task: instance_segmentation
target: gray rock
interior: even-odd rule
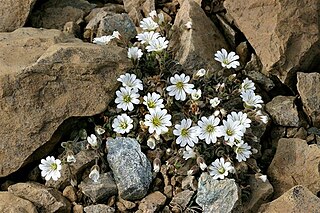
[[[318,73],[304,73],[298,72],[297,75],[297,88],[301,98],[303,105],[304,110],[305,112],[309,117],[314,126],[320,128],[320,78],[320,74]]]
[[[111,15],[104,17],[101,21],[97,32],[97,36],[110,35],[115,31],[119,31],[120,34],[128,41],[135,37],[137,33],[136,29],[134,24],[126,12],[121,14],[117,14]]]
[[[0,195],[0,212],[7,213],[38,213],[38,212],[35,206],[29,201],[16,196],[8,192],[2,192],[1,190]]]
[[[184,191],[177,193],[172,199],[169,205],[174,208],[174,207],[178,207],[181,210],[185,210],[192,197],[194,194],[194,192],[190,190],[184,190]]]
[[[275,123],[282,126],[287,126],[298,127],[299,125],[299,118],[297,108],[294,102],[295,98],[294,96],[276,96],[276,97],[272,99],[273,100],[266,104],[266,110],[270,115]]]
[[[228,213],[232,211],[237,208],[239,202],[239,195],[240,191],[237,185],[233,179],[216,180],[211,176],[207,173],[202,173],[199,180],[198,190],[197,194],[196,203],[203,208],[203,212],[208,213],[212,212],[217,213]]]
[[[51,188],[45,187],[44,185],[34,182],[28,182],[26,183],[18,183],[13,185],[8,188],[9,192],[17,196],[30,201],[36,206],[40,213],[69,212],[71,211],[71,204],[58,190]]]
[[[126,200],[134,200],[139,199],[145,196],[152,180],[151,164],[144,154],[141,150],[139,143],[135,139],[129,138],[120,137],[113,139],[108,139],[106,143],[106,147],[108,151],[107,158],[109,165],[113,172],[114,176],[118,189],[120,197]]]
[[[105,200],[107,200],[110,196],[118,194],[117,193],[117,187],[114,179],[111,172],[109,172],[100,175],[99,181],[98,183],[94,183],[89,177],[80,183],[79,187],[83,193],[87,196],[91,198],[91,199],[94,203],[98,201]]]
[[[115,211],[115,209],[111,207],[104,204],[96,204],[98,205],[93,205],[87,206],[84,208],[84,212],[87,213],[114,213]]]

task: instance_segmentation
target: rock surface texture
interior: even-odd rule
[[[11,0],[0,0],[0,6],[1,4],[0,11],[1,18],[0,21],[0,32],[8,32],[13,31],[24,25],[36,1],[37,0],[23,0],[19,1]]]
[[[66,119],[75,116],[91,116],[104,111],[113,96],[117,84],[114,80],[130,66],[130,62],[127,58],[125,49],[113,46],[105,46],[83,43],[79,40],[67,38],[59,30],[47,30],[27,28],[23,28],[10,33],[0,33],[0,114],[1,118],[0,125],[0,177],[4,177],[14,172],[27,163],[40,158],[48,153],[60,138],[52,135]],[[41,146],[41,152],[34,152]],[[52,138],[51,143],[45,143]]]
[[[35,206],[29,201],[16,196],[8,192],[0,192],[0,212],[9,213],[38,213],[38,212]]]
[[[71,212],[71,204],[62,194],[62,193],[57,190],[52,188],[48,188],[41,184],[34,182],[28,182],[26,183],[18,183],[10,186],[8,190],[11,193],[17,196],[30,201],[36,206],[40,213],[45,213],[66,212]]]
[[[319,13],[319,0],[277,0],[273,1],[265,0],[239,0],[241,1],[226,0],[224,5],[229,15],[233,18],[235,23],[244,34],[257,53],[263,65],[263,70],[278,77],[284,84],[292,84],[292,80],[295,76],[296,71],[301,70],[308,71],[319,62],[320,52]]]
[[[148,189],[152,179],[151,164],[144,154],[141,150],[139,143],[134,139],[130,138],[118,137],[120,138],[110,139],[106,141],[106,147],[108,151],[107,158],[109,165],[113,172],[114,176],[118,189],[120,197],[126,200],[134,200],[139,199],[143,197],[147,194]]]
[[[320,190],[320,175],[319,170],[320,154],[320,150],[316,144],[308,145],[306,141],[296,138],[283,138],[279,140],[277,149],[273,160],[271,164],[268,169],[268,177],[270,177],[270,180],[274,187],[275,195],[273,196],[278,197],[295,185],[302,185],[310,190],[312,193],[317,194]]]
[[[237,185],[233,179],[215,180],[214,181],[213,177],[206,173],[202,173],[199,180],[198,186],[198,190],[197,194],[196,203],[201,206],[204,212],[228,213],[234,210],[237,206],[239,202],[239,189]]]
[[[286,212],[295,213],[310,212],[314,213],[319,212],[320,206],[320,199],[306,188],[300,185],[299,185],[292,188],[277,199],[269,203],[265,204],[262,205],[258,212],[261,213],[282,213]]]
[[[168,47],[173,51],[176,60],[188,70],[193,72],[197,69],[205,68],[206,69],[210,68],[214,70],[222,69],[220,63],[214,60],[214,53],[215,53],[222,48],[228,49],[228,45],[219,30],[207,16],[200,6],[193,0],[184,0],[176,16],[173,27],[174,31]],[[192,29],[186,29],[185,25],[188,21],[192,21]]]
[[[306,113],[315,127],[320,128],[320,78],[320,74],[318,73],[304,73],[298,72],[297,75],[297,88],[300,95],[305,113]]]

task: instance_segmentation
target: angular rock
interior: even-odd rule
[[[29,201],[16,196],[8,192],[4,192],[0,191],[0,212],[7,213],[38,213],[38,212],[35,206]]]
[[[274,197],[278,197],[292,187],[296,185],[302,185],[307,188],[316,195],[320,190],[320,177],[319,170],[320,154],[320,150],[316,144],[308,145],[306,141],[296,138],[283,138],[279,140],[277,149],[274,157],[271,164],[268,169],[268,176],[271,182],[274,187],[275,192]]]
[[[40,28],[55,29],[63,30],[64,26],[67,22],[76,22],[84,18],[84,16],[88,14],[95,6],[94,4],[90,4],[87,0],[70,0],[66,1],[62,0],[49,0],[44,3],[33,11],[33,12],[30,16],[30,23],[32,27]]]
[[[34,204],[40,212],[46,213],[65,212],[71,212],[71,203],[57,190],[52,188],[48,188],[41,184],[34,182],[28,182],[26,183],[18,183],[13,185],[8,188],[9,192],[15,195],[24,199],[28,200]]]
[[[72,186],[70,185],[66,187],[63,191],[63,196],[65,197],[72,202],[76,202],[77,200],[77,196],[76,192],[77,193],[75,188]]]
[[[0,32],[10,32],[15,30],[21,27],[25,24],[30,13],[36,1],[37,0],[25,0],[19,1],[5,0],[1,0],[0,3],[1,7],[0,8],[1,19],[0,20]]]
[[[263,67],[263,71],[267,74],[272,74],[278,77],[285,84],[290,85],[292,78],[297,70],[308,70],[316,64],[320,54],[319,13],[318,0],[297,0],[293,1],[285,0],[277,0],[273,1],[265,0],[239,0],[241,1],[225,0],[224,5],[228,14],[233,18],[235,23],[248,40],[261,60]]]
[[[84,213],[84,209],[82,205],[76,204],[74,205],[72,211],[73,209],[73,213]]]
[[[60,125],[68,118],[80,116],[91,116],[103,112],[109,104],[118,85],[115,79],[132,65],[127,58],[126,50],[115,46],[105,46],[83,43],[77,39],[71,39],[57,30],[50,30],[23,28],[10,33],[0,33],[0,114],[1,118],[0,127],[0,177],[4,177],[16,171],[22,166],[30,162],[41,158],[49,153],[60,139],[59,131],[55,132]],[[58,44],[60,42],[71,42]],[[67,120],[64,124],[68,126]]]
[[[93,205],[87,206],[84,208],[84,212],[87,213],[114,213],[115,211],[115,209],[111,207],[104,204],[96,204],[98,205]]]
[[[314,126],[320,128],[320,107],[319,109],[320,103],[320,74],[318,73],[304,73],[298,72],[297,75],[297,89],[300,95],[303,105],[304,110],[305,112],[309,117]]]
[[[270,203],[264,204],[261,206],[258,212],[261,213],[270,213],[270,212],[274,213],[293,212],[291,213],[306,212],[319,212],[320,206],[320,199],[305,187],[299,185],[292,188],[280,197]]]
[[[169,205],[172,207],[178,207],[181,211],[185,210],[192,197],[194,193],[193,191],[189,190],[184,190],[184,191],[177,193],[172,199]]]
[[[275,123],[282,126],[287,126],[298,127],[299,125],[299,118],[297,108],[294,102],[295,98],[294,96],[276,96],[276,97],[272,99],[273,100],[266,104],[266,110],[270,115]]]
[[[249,180],[250,187],[251,191],[251,198],[248,202],[244,203],[243,202],[244,210],[245,212],[249,213],[253,213],[257,212],[261,204],[268,202],[268,199],[270,199],[273,193],[273,187],[270,183],[268,179],[264,183],[261,179],[257,179],[254,175],[250,175]]]
[[[139,143],[135,139],[129,138],[119,137],[114,139],[108,139],[106,143],[106,147],[108,151],[107,158],[109,165],[113,172],[114,176],[118,189],[120,197],[126,200],[135,200],[144,197],[147,193],[150,184],[152,180],[151,164],[144,154],[141,150]]]
[[[202,173],[199,180],[196,202],[199,206],[201,206],[204,212],[228,213],[236,209],[240,201],[239,194],[240,192],[238,187],[234,180],[235,179],[214,180],[212,176],[207,173]]]
[[[123,0],[124,8],[127,13],[137,26],[138,26],[140,21],[145,17],[149,16],[149,13],[153,10],[155,10],[155,0]]]
[[[219,31],[217,27],[213,23],[206,15],[200,6],[193,0],[184,0],[176,16],[173,28],[174,30],[169,45],[169,49],[172,50],[175,58],[181,64],[191,73],[195,70],[203,68],[211,70],[221,70],[221,64],[214,60],[214,54],[222,48],[228,49],[228,45],[224,39],[223,35]],[[192,28],[188,30],[185,25],[188,21],[192,21]]]
[[[148,195],[144,198],[141,201],[139,205],[139,210],[140,210],[144,213],[149,213],[158,212],[159,208],[164,205],[166,200],[166,196],[161,193],[162,192],[157,191]]]
[[[114,179],[111,172],[109,172],[100,175],[99,181],[98,183],[94,183],[89,177],[80,183],[79,188],[81,189],[82,193],[91,198],[91,199],[94,203],[98,201],[105,200],[107,200],[110,196],[118,194],[117,193],[117,187]]]

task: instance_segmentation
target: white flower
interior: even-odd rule
[[[267,181],[267,175],[261,175],[257,178],[261,179],[264,183],[265,182]]]
[[[97,183],[100,177],[99,170],[100,170],[99,167],[100,166],[94,165],[91,170],[90,175],[89,173],[89,178],[95,183]]]
[[[146,17],[148,18],[143,18],[142,22],[141,20],[140,23],[140,27],[144,30],[152,31],[157,29],[160,26],[150,17]]]
[[[268,116],[264,115],[263,114],[261,111],[262,110],[258,110],[256,113],[257,117],[258,116],[260,120],[261,121],[265,124],[269,123],[268,122]]]
[[[147,106],[148,109],[160,108],[164,108],[163,101],[163,100],[160,95],[154,92],[152,94],[148,93],[146,97],[145,95],[143,98],[144,102],[142,103]]]
[[[241,91],[242,93],[247,91],[250,90],[254,91],[256,89],[255,86],[255,85],[253,81],[248,79],[249,78],[246,78],[241,85]]]
[[[220,129],[221,127],[218,126],[220,122],[220,119],[213,116],[208,117],[210,118],[203,117],[198,121],[198,125],[200,128],[200,132],[199,137],[201,140],[205,139],[205,141],[207,144],[214,143],[212,144],[216,143],[217,139],[217,137],[221,137],[222,135],[222,133]]]
[[[144,32],[137,35],[136,37],[141,43],[142,44],[146,43],[148,45],[151,41],[156,39],[160,37],[160,34],[156,32],[152,31],[148,32]]]
[[[154,109],[150,109],[150,114],[145,115],[145,125],[149,127],[149,133],[151,134],[155,132],[159,135],[167,132],[168,130],[167,126],[171,126],[172,124],[170,120],[171,120],[171,115],[169,114],[167,114],[167,110],[165,109],[156,108]]]
[[[136,92],[138,90],[143,90],[143,85],[141,80],[137,78],[135,74],[131,74],[127,73],[126,74],[120,75],[120,76],[117,80],[121,82],[124,88],[125,87],[130,88],[134,90]]]
[[[193,90],[194,85],[192,84],[188,84],[190,77],[185,75],[183,72],[181,75],[175,74],[173,78],[172,76],[170,79],[170,81],[173,85],[167,87],[166,89],[169,93],[169,96],[175,96],[175,99],[183,101],[186,100],[186,93],[189,94],[191,94]]]
[[[59,159],[55,159],[55,157],[51,156],[47,156],[46,159],[42,159],[40,164],[39,167],[41,171],[41,176],[45,178],[46,181],[48,181],[52,178],[55,181],[57,181],[61,176],[60,170],[62,169],[61,162]]]
[[[128,48],[128,50],[127,55],[129,59],[135,60],[139,60],[142,56],[143,55],[142,50],[137,47],[132,47]]]
[[[117,31],[113,31],[112,37],[113,36],[115,38],[119,39],[120,41],[121,34]]]
[[[240,66],[240,64],[237,60],[239,59],[239,56],[234,53],[236,52],[230,52],[229,55],[225,49],[221,49],[221,51],[217,51],[217,53],[215,55],[215,60],[221,62],[222,67],[227,67],[227,69],[233,68],[237,68],[235,67]]]
[[[139,94],[134,90],[128,87],[124,88],[125,87],[121,87],[120,90],[116,91],[117,98],[115,99],[115,103],[117,103],[117,107],[126,111],[127,110],[132,111],[134,108],[133,104],[139,104]]]
[[[200,132],[200,130],[198,126],[191,127],[192,123],[192,120],[190,119],[183,119],[181,122],[181,124],[176,124],[173,133],[175,135],[179,137],[176,139],[176,143],[180,145],[181,147],[185,147],[187,145],[193,148],[194,144],[198,143],[198,136]]]
[[[252,153],[250,150],[251,149],[251,145],[250,147],[247,143],[242,143],[244,142],[236,144],[235,148],[234,149],[234,150],[236,154],[236,158],[239,162],[246,161],[247,157],[248,159]]]
[[[120,114],[122,115],[118,115],[113,121],[112,126],[114,131],[121,134],[127,133],[131,132],[130,131],[133,127],[133,120],[126,114]]]
[[[89,144],[90,144],[92,148],[96,148],[98,145],[98,141],[96,135],[92,134],[91,135],[87,137],[87,140]]]
[[[114,36],[110,35],[108,36],[104,36],[98,37],[93,39],[93,43],[97,44],[102,45],[108,44],[113,38],[114,40]]]
[[[224,137],[224,140],[228,142],[227,143],[228,145],[232,146],[235,144],[235,140],[236,140],[240,141],[242,136],[243,136],[242,127],[239,121],[234,121],[230,119],[226,119],[228,120],[223,120],[223,124],[221,127],[221,131]]]
[[[260,105],[264,102],[263,101],[260,95],[256,95],[253,90],[248,90],[248,91],[241,93],[242,100],[244,101],[245,105],[245,107],[251,108],[255,107],[258,108],[262,108],[262,105]]]
[[[152,10],[149,14],[150,17],[154,19],[155,18],[157,17],[157,12],[154,10]]]
[[[72,151],[68,151],[67,154],[67,159],[66,159],[68,163],[75,163],[76,161],[76,159],[73,152]]]
[[[189,21],[185,24],[185,26],[187,29],[191,29],[192,27],[192,23],[193,22]]]
[[[154,149],[156,146],[156,141],[154,137],[149,137],[147,141],[147,145],[150,149]]]
[[[206,74],[206,70],[202,68],[203,69],[198,70],[196,74],[197,77],[202,77]]]
[[[231,173],[234,169],[230,162],[225,162],[224,158],[222,156],[220,159],[216,159],[208,168],[210,175],[213,176],[213,179],[224,179],[224,177],[228,176],[230,170]]]
[[[216,98],[210,99],[210,104],[213,108],[217,107],[220,103],[220,99],[218,97],[214,97]]]
[[[207,168],[207,164],[205,162],[201,162],[199,165],[200,169],[203,171]]]
[[[242,126],[242,132],[245,133],[246,129],[250,127],[251,120],[247,117],[247,114],[240,111],[241,112],[235,113],[237,112],[230,112],[232,113],[227,116],[227,119],[231,119],[233,121],[239,121],[241,126]]]
[[[187,160],[190,158],[194,158],[196,157],[196,153],[194,152],[193,148],[192,148],[188,146],[187,145],[185,151],[183,151],[183,157],[186,161]]]
[[[101,135],[105,133],[105,129],[101,126],[97,125],[95,127],[95,132],[99,135]]]
[[[195,88],[191,94],[191,98],[192,100],[196,100],[200,99],[202,92],[199,88],[197,91]]]
[[[165,37],[159,37],[159,38],[151,40],[149,43],[149,44],[146,48],[147,52],[160,52],[168,47],[169,40],[168,42]]]
[[[156,14],[158,13],[154,10],[150,12],[149,15],[154,21],[161,25],[164,21],[164,17],[163,13]]]

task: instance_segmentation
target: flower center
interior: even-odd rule
[[[161,125],[161,121],[159,117],[154,117],[152,120],[152,124],[155,126],[160,126]]]
[[[226,133],[228,136],[232,136],[233,135],[233,131],[231,129],[227,129]]]
[[[120,124],[120,126],[122,129],[126,129],[128,126],[128,124],[124,122]]]
[[[184,137],[188,135],[189,134],[188,129],[185,129],[185,128],[181,130],[181,136],[185,136]]]
[[[227,60],[229,59],[225,59],[224,58],[223,63],[227,65],[231,63]]]
[[[131,102],[131,98],[130,95],[127,95],[123,96],[123,101],[126,103],[130,103]]]
[[[214,129],[215,129],[213,125],[208,125],[206,129],[206,131],[210,133],[214,131]]]
[[[183,82],[178,82],[177,81],[176,86],[178,89],[183,89],[184,85]]]
[[[224,174],[225,172],[225,168],[221,167],[218,169],[218,171],[220,174]]]
[[[155,102],[153,101],[149,101],[148,103],[148,107],[151,108],[155,108],[156,106]]]
[[[58,165],[56,163],[52,163],[51,166],[51,170],[57,170]]]

